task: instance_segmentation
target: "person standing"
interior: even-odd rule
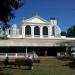
[[[44,56],[47,56],[47,50],[44,51]]]
[[[4,65],[8,65],[9,64],[9,60],[8,56],[5,58]]]

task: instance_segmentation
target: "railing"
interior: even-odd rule
[[[15,56],[17,54],[15,53],[7,53],[8,56]]]
[[[48,37],[48,35],[43,35],[43,37]]]
[[[6,56],[6,53],[0,53],[0,56]]]
[[[31,37],[31,35],[25,35],[25,37]]]
[[[34,37],[40,37],[40,35],[34,35]]]
[[[26,53],[0,53],[0,57],[8,57],[6,56],[11,57],[25,57],[26,56]],[[32,52],[28,53],[27,54],[28,56],[32,55]]]
[[[24,57],[25,57],[24,53],[20,55],[21,54],[15,53],[0,53],[0,57],[8,57],[6,56],[11,57],[21,57],[19,56]]]

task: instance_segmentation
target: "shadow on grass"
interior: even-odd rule
[[[9,73],[0,72],[0,75],[11,75],[13,74]]]
[[[6,73],[5,70],[7,70],[2,67],[0,67],[0,75],[12,75],[12,73]]]
[[[14,75],[9,71],[10,72],[6,72],[6,70],[10,69],[14,70],[12,69],[24,70],[31,70],[31,68],[27,67],[16,67],[12,66],[14,67],[8,66],[3,66],[5,67],[0,67],[0,75]]]
[[[31,70],[31,68],[30,67],[26,67],[18,66],[3,66],[5,67],[0,67],[0,69],[1,71],[5,69],[14,69],[25,70]]]
[[[67,61],[71,59],[68,57],[56,57],[57,59],[63,61]]]
[[[63,66],[68,66],[70,68],[75,69],[75,62],[70,62],[66,64]]]

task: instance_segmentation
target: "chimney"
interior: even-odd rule
[[[57,25],[57,21],[55,17],[51,17],[50,20],[51,25]]]

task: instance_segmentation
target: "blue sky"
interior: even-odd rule
[[[23,18],[26,19],[30,18],[36,15],[36,12],[39,14],[37,15],[47,20],[50,20],[51,17],[55,17],[58,21],[58,25],[59,25],[62,31],[67,31],[67,29],[73,25],[75,25],[75,0],[23,0],[24,4],[20,9],[15,12],[15,17],[16,15],[15,19],[13,19],[8,23],[12,24],[16,23],[19,27],[21,24],[21,22]]]

